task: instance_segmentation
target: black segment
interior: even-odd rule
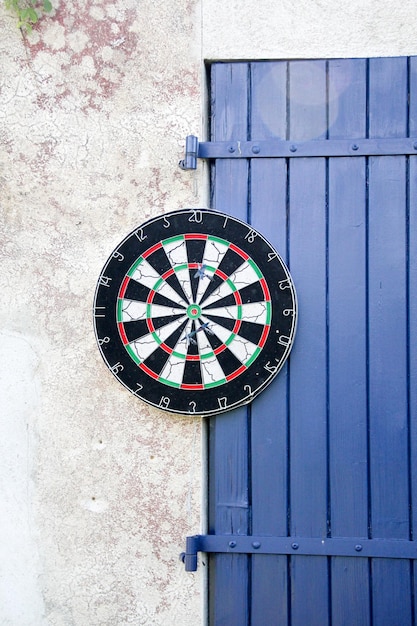
[[[205,316],[210,320],[224,327],[229,330],[233,330],[236,321],[230,318],[222,317],[211,315],[206,314]],[[214,331],[215,333],[215,328]]]
[[[136,301],[146,302],[150,293],[151,289],[131,278],[128,283],[124,296],[124,298]]]
[[[182,314],[176,314],[178,315],[166,316],[156,317],[152,318],[152,322],[155,329],[158,329],[176,320],[180,320],[185,316]]]
[[[264,325],[248,322],[243,320],[239,329],[238,335],[251,342],[257,345],[261,337],[264,329]]]
[[[178,328],[178,329],[171,334],[165,341],[164,343],[171,348],[174,349],[177,344],[181,339],[182,335],[183,337],[185,333],[185,328],[188,321],[187,318]]]
[[[227,348],[226,349],[218,353],[217,356],[218,361],[225,375],[226,376],[230,375],[242,365],[242,364],[232,352]]]
[[[183,375],[183,384],[187,385],[194,384],[200,385],[202,382],[201,372],[200,361],[191,361],[187,360],[185,364]]]
[[[146,320],[134,320],[136,321],[125,322],[124,326],[124,330],[126,334],[129,343],[138,339],[150,333]]]
[[[179,295],[179,299],[181,298],[186,302],[188,302],[188,299],[176,275],[177,274],[173,274],[166,278],[166,283],[174,289]],[[182,305],[182,303],[178,302],[178,303]]]
[[[157,348],[149,357],[145,359],[144,364],[157,374],[161,372],[164,366],[170,355],[165,351],[161,348]]]
[[[170,261],[167,256],[164,249],[161,247],[153,252],[153,253],[146,258],[148,262],[156,271],[160,275],[162,275],[172,268]]]
[[[196,239],[187,239],[186,242],[187,253],[188,263],[194,263],[201,264],[203,260],[203,256],[206,244],[206,240]]]
[[[244,259],[234,251],[230,249],[228,249],[221,262],[218,269],[229,277],[234,271],[244,263]]]
[[[248,303],[261,302],[265,300],[264,293],[261,285],[259,281],[258,281],[239,290],[239,293],[243,304]]]
[[[205,310],[209,310],[213,308],[219,308],[236,305],[236,300],[235,295],[231,294],[227,296],[210,304],[205,307]]]
[[[199,303],[200,305],[204,305],[204,301],[225,281],[219,276],[214,274],[211,281],[207,281],[208,283],[206,290],[201,298]]]
[[[179,308],[184,308],[185,311],[185,306],[177,301],[177,302],[174,301],[158,293],[155,293],[153,297],[152,304],[160,305],[178,309]]]

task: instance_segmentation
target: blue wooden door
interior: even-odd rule
[[[288,363],[268,389],[249,406],[209,419],[209,534],[226,540],[225,547],[210,555],[210,624],[219,626],[410,626],[416,623],[414,561],[417,551],[413,542],[417,508],[417,160],[417,59],[384,59],[235,63],[216,63],[211,66],[211,141],[230,153],[212,160],[212,207],[249,222],[269,239],[287,262],[296,286],[300,308],[296,341]]]

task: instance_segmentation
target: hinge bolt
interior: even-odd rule
[[[234,153],[236,149],[233,145],[230,145],[228,148],[229,153]]]
[[[363,547],[361,544],[356,544],[355,547],[355,551],[359,552],[362,551]]]
[[[289,149],[290,149],[291,152],[296,152],[297,150],[297,146],[295,145],[291,145]]]
[[[356,144],[353,144],[352,146],[352,150],[357,151],[359,148],[360,147]]]
[[[260,147],[256,145],[252,147],[252,152],[255,154],[259,154],[260,152]]]
[[[228,545],[229,545],[230,548],[235,548],[237,544],[236,545],[236,541],[230,541]]]
[[[252,545],[254,549],[259,549],[261,547],[261,543],[257,541],[253,542],[252,541]]]
[[[417,143],[416,141],[413,145],[413,147],[416,151],[417,149]]]
[[[295,542],[291,544],[291,547],[294,549],[292,550],[297,550],[299,548],[299,544]]]

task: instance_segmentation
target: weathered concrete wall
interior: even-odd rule
[[[0,624],[13,626],[64,625],[171,624],[194,625],[200,614],[200,575],[186,574],[178,557],[187,534],[198,532],[200,524],[200,422],[155,411],[129,394],[107,370],[96,347],[92,324],[92,302],[96,280],[107,257],[122,238],[148,217],[184,206],[199,206],[203,203],[201,179],[178,170],[184,138],[191,128],[199,133],[201,122],[199,24],[198,7],[194,1],[79,0],[54,2],[56,12],[42,21],[26,42],[0,2],[1,246],[1,319],[0,522]]]
[[[55,12],[43,20],[26,41],[0,2],[0,201],[1,205],[0,340],[0,624],[7,626],[92,626],[129,624],[160,626],[199,624],[202,614],[201,572],[186,575],[178,558],[186,535],[199,531],[201,508],[201,422],[159,412],[136,400],[109,374],[96,348],[90,315],[96,280],[108,255],[125,235],[147,218],[183,206],[207,206],[205,167],[201,163],[196,174],[178,170],[186,133],[203,134],[204,107],[203,59],[324,57],[417,54],[417,3],[413,0],[292,1],[288,0],[158,0],[53,0]]]

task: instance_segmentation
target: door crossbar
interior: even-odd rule
[[[278,537],[264,536],[217,535],[195,535],[186,538],[186,552],[181,555],[187,571],[197,571],[197,552],[234,554],[235,553],[246,554],[332,556],[362,557],[400,559],[417,559],[417,542],[398,539],[335,538]]]
[[[388,156],[417,154],[417,138],[383,138],[346,140],[342,139],[334,140],[314,140],[302,142],[279,140],[247,141],[233,141],[199,142],[197,137],[193,135],[186,136],[185,157],[179,164],[183,170],[197,169],[197,159],[273,158],[332,157]]]

